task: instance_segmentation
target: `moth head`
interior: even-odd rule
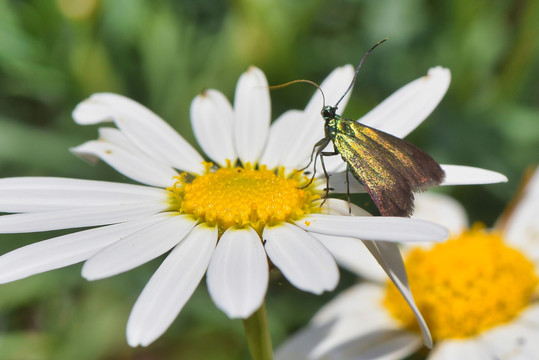
[[[321,111],[321,115],[325,121],[328,121],[334,118],[337,108],[333,106],[324,106]]]

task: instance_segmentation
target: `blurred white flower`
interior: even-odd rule
[[[493,231],[477,225],[468,230],[462,207],[453,199],[443,195],[421,194],[416,198],[417,216],[434,221],[441,219],[451,229],[452,239],[429,247],[407,247],[406,267],[415,301],[433,336],[435,346],[428,356],[428,360],[457,359],[473,360],[492,359],[535,359],[539,353],[539,346],[536,340],[539,334],[539,231],[539,171],[535,171],[517,202]],[[422,344],[414,316],[393,285],[379,281],[382,274],[371,269],[367,272],[355,267],[357,273],[371,279],[345,291],[321,309],[314,317],[310,325],[285,342],[277,351],[276,359],[340,359],[402,359],[417,351]]]

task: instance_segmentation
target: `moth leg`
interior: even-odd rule
[[[314,180],[316,173],[316,160],[323,150],[331,140],[331,139],[325,137],[318,141],[313,147],[309,162],[304,168],[298,169],[298,171],[302,171],[309,167],[312,162],[313,164],[313,158],[314,160],[314,164],[313,173],[309,182],[305,185],[300,188],[303,189],[311,185]]]
[[[322,203],[321,202],[321,206],[325,203],[329,195],[330,186],[329,185],[329,175],[327,172],[324,161],[324,157],[327,156],[333,156],[338,154],[340,153],[336,151],[332,152],[325,152],[321,151],[320,153],[320,157],[321,163],[326,180],[326,185],[324,199]]]
[[[313,162],[313,157],[316,151],[316,156],[318,156],[322,150],[329,142],[331,140],[325,137],[321,139],[313,146],[313,149],[310,156],[310,160],[308,164],[304,167],[300,169],[298,169],[298,171],[302,171],[309,167],[312,162]],[[315,157],[314,157],[315,160],[317,158]]]
[[[346,181],[347,195],[348,207],[349,211],[349,215],[351,215],[351,203],[350,188],[349,175],[350,169],[348,164],[347,163],[346,172]]]

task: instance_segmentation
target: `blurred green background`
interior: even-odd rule
[[[445,98],[429,119],[408,137],[442,163],[463,164],[501,171],[511,179],[507,184],[443,188],[468,208],[472,221],[480,220],[491,226],[517,188],[523,169],[539,160],[539,0],[461,0],[447,1],[417,0],[338,0],[334,1],[256,0],[241,1],[43,0],[0,0],[0,176],[58,176],[126,181],[103,163],[92,167],[69,153],[68,148],[96,137],[96,128],[76,126],[69,115],[76,104],[94,92],[117,92],[141,102],[172,124],[182,134],[194,144],[188,110],[193,97],[206,87],[219,89],[232,99],[237,78],[251,63],[263,69],[271,85],[305,77],[319,83],[334,68],[348,63],[357,64],[366,49],[387,36],[390,40],[371,55],[361,73],[344,116],[356,119],[401,86],[425,74],[430,66],[442,65],[452,70],[452,83]],[[203,283],[168,332],[148,348],[129,349],[125,340],[125,327],[130,308],[161,259],[111,279],[90,283],[80,278],[80,265],[47,273],[0,287],[0,359],[109,359],[249,359],[240,320],[230,320],[215,308]],[[276,346],[291,332],[305,324],[315,310],[334,295],[330,293],[320,297],[300,292],[274,274],[267,299],[273,341]],[[314,90],[308,86],[299,85],[271,92],[274,118],[287,109],[304,107]],[[48,234],[0,236],[1,253],[44,238]],[[350,285],[355,278],[343,270],[339,289]]]

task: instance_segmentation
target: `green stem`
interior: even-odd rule
[[[265,305],[264,302],[259,309],[248,318],[243,320],[244,327],[251,355],[253,360],[273,360],[273,355]]]

